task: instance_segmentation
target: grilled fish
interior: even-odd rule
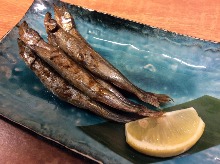
[[[125,98],[113,85],[103,80],[98,77],[95,77],[97,82],[99,83],[104,87],[113,93],[121,100],[126,103],[131,105],[132,106],[137,106],[139,105],[132,102],[128,99]],[[48,38],[48,43],[54,46],[59,46],[56,43],[55,39],[53,35],[49,33]],[[140,108],[140,105],[139,106]]]
[[[156,94],[145,91],[137,87],[130,82],[125,76],[106,60],[93,49],[86,41],[77,30],[75,24],[74,20],[70,13],[66,9],[65,7],[59,7],[54,4],[54,10],[56,22],[51,19],[51,16],[48,12],[45,17],[45,24],[47,31],[52,33],[55,37],[55,40],[60,47],[67,53],[76,61],[81,63],[84,67],[91,71],[95,75],[112,83],[120,88],[130,92],[134,94],[141,100],[154,106],[159,107],[160,103],[166,103],[173,99],[164,94]],[[56,23],[60,25],[58,27]]]
[[[75,62],[69,57],[59,48],[49,44],[44,41],[36,31],[29,27],[27,23],[23,22],[19,27],[19,31],[20,39],[37,53],[37,55],[45,61],[50,65],[65,79],[71,84],[93,100],[98,101],[117,109],[128,112],[135,113],[139,115],[146,116],[160,116],[164,113],[151,110],[146,107],[142,106],[141,108],[132,106],[124,102],[117,98],[114,94],[97,82],[93,76],[86,70]]]
[[[19,53],[21,57],[29,68],[32,70],[45,86],[47,88],[55,95],[62,100],[66,101],[71,104],[77,107],[88,110],[104,118],[118,122],[127,123],[137,118],[135,117],[128,117],[121,115],[115,113],[98,103],[94,101],[80,91],[74,87],[72,86],[66,81],[55,71],[48,64],[43,61],[26,45],[19,39],[18,38],[18,43],[20,52]]]

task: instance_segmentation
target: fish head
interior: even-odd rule
[[[28,66],[32,66],[31,65],[36,59],[36,55],[34,55],[33,51],[21,40],[18,38],[17,40],[19,48],[19,53],[21,57]]]
[[[59,25],[60,26],[66,31],[70,31],[73,28],[75,28],[75,23],[73,18],[66,8],[65,7],[65,6],[60,7],[55,5],[54,6],[54,11],[55,19]]]
[[[37,32],[28,26],[27,22],[25,20],[19,27],[19,35],[21,40],[25,43],[30,46],[35,45],[41,40],[41,38],[38,32]]]
[[[47,32],[47,33],[52,32],[54,32],[58,27],[58,26],[57,22],[53,19],[52,18],[51,13],[47,12],[45,15],[44,22],[45,28]]]

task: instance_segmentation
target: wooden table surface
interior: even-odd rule
[[[106,0],[108,1],[100,0],[62,0],[64,1],[89,8],[108,13],[147,24],[153,26],[158,27],[175,32],[214,41],[220,42],[220,0],[192,0],[188,1],[184,0],[129,0]],[[20,20],[27,10],[33,1],[34,0],[0,0],[1,9],[0,10],[0,38],[9,30]]]
[[[175,32],[218,42],[220,42],[220,0],[193,0],[189,1],[183,0],[131,0],[110,0],[106,1],[102,0],[64,0],[67,2],[104,12],[114,15],[161,28]],[[62,163],[74,163],[87,163],[89,162],[69,152],[58,146],[48,142],[34,134],[29,132],[22,128],[13,124],[6,120],[0,118],[0,161],[4,163]],[[23,16],[34,0],[0,0],[0,38],[4,36]]]

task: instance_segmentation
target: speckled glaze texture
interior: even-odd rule
[[[65,4],[74,16],[77,28],[82,35],[92,46],[97,51],[123,73],[128,79],[141,88],[152,92],[169,94],[175,101],[167,106],[171,106],[189,101],[204,95],[209,95],[220,99],[220,44],[200,40],[139,24],[100,13],[63,3],[57,0],[52,1],[46,0],[36,0],[21,21],[26,20],[30,27],[38,31],[43,38],[46,39],[46,32],[44,28],[43,21],[45,13],[49,11],[53,14],[52,7],[53,3],[60,5]],[[18,28],[14,27],[0,42],[0,115],[5,117],[24,126],[73,150],[105,163],[130,163],[128,161],[82,132],[78,127],[105,122],[105,120],[84,110],[76,108],[60,100],[54,96],[45,88],[34,74],[25,64],[19,56],[17,41],[18,33]],[[177,158],[171,161],[165,161],[173,163],[196,161],[209,161],[216,162],[216,156],[212,156],[206,154],[219,154],[220,146],[215,147],[187,157]]]

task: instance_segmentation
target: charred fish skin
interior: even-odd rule
[[[82,63],[85,67],[98,76],[113,83],[115,85],[134,94],[141,100],[157,107],[159,107],[160,103],[165,103],[170,101],[171,99],[170,97],[164,94],[156,94],[144,91],[134,85],[123,75],[114,67],[93,49],[80,34],[77,30],[72,16],[70,14],[64,7],[59,7],[55,5],[54,6],[55,18],[60,27],[65,31],[69,33],[72,37],[67,34],[61,40],[61,36],[64,32],[58,28],[56,32],[52,32],[56,37],[56,39],[61,48],[73,58],[77,61]],[[51,18],[48,13],[46,16],[46,22],[48,22]]]
[[[129,122],[134,120],[135,118],[123,116],[115,113],[106,108],[105,108],[98,103],[92,100],[87,96],[86,96],[78,90],[72,86],[70,85],[57,73],[47,64],[40,59],[33,51],[20,40],[18,39],[19,50],[20,50],[19,54],[26,64],[36,75],[45,86],[47,88],[55,95],[62,100],[63,100],[77,107],[84,109],[86,109],[100,116],[109,120],[110,120],[123,123]]]
[[[85,43],[87,43],[87,42],[77,30],[76,27],[75,22],[73,16],[69,13],[65,7],[66,6],[61,6],[61,7],[54,5],[54,14],[55,20],[56,20],[58,25],[65,31],[69,33],[74,37],[75,37]],[[92,49],[92,48],[88,43],[87,45],[88,47]]]
[[[71,84],[78,88],[82,92],[94,100],[98,101],[117,109],[124,111],[138,114],[144,116],[156,116],[161,115],[164,113],[152,111],[147,108],[136,108],[125,103],[119,99],[111,92],[98,83],[93,76],[71,59],[60,49],[49,44],[44,41],[37,32],[30,28],[26,22],[24,22],[19,26],[19,31],[20,39],[35,51],[38,55],[41,58],[54,68],[59,74]]]
[[[131,106],[133,106],[137,108],[137,107],[139,108],[143,108],[143,106],[139,104],[134,104],[136,103],[132,102],[124,97],[113,85],[97,77],[96,76],[96,81],[101,84],[101,85],[107,89],[120,99],[122,101],[130,105]],[[48,35],[48,43],[54,46],[59,46],[56,43],[54,36],[50,33]]]

